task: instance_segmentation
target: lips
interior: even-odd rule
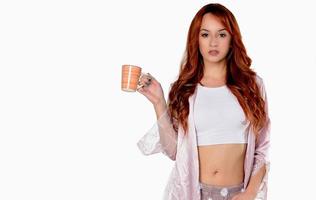
[[[213,56],[215,56],[219,54],[219,51],[215,50],[210,50],[208,53]]]

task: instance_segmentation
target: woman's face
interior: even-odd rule
[[[226,56],[229,51],[229,49],[231,41],[231,36],[229,33],[222,24],[213,14],[209,13],[208,13],[203,16],[199,35],[199,48],[200,52],[203,57],[204,63],[206,62],[211,63],[216,63],[222,61]]]

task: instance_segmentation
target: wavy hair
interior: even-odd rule
[[[188,128],[187,118],[189,114],[189,98],[195,91],[197,85],[203,77],[204,73],[204,67],[203,58],[199,50],[199,33],[203,16],[208,13],[211,13],[217,17],[232,36],[231,47],[226,57],[227,64],[226,77],[226,85],[237,98],[245,114],[247,121],[248,119],[255,134],[258,135],[265,124],[267,117],[265,110],[265,102],[261,95],[260,89],[256,82],[256,73],[250,68],[252,60],[247,55],[242,39],[238,24],[234,16],[227,8],[220,4],[214,3],[206,5],[199,10],[191,22],[187,39],[186,48],[181,63],[178,78],[171,86],[168,97],[168,113],[170,114],[173,124],[175,130],[178,131],[179,122],[182,126],[185,134],[187,134]]]

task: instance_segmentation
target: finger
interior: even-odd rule
[[[146,74],[151,78],[151,79],[156,80],[153,75],[152,75],[149,73]]]
[[[153,77],[151,77],[151,80],[150,80],[152,84],[156,85],[161,84]]]
[[[144,85],[145,87],[149,87],[151,85],[151,81],[146,81]]]
[[[148,95],[149,91],[146,87],[145,85],[142,86],[137,89],[137,91],[144,95]]]
[[[150,79],[142,81],[141,81],[137,84],[142,85],[145,87],[147,87],[151,85],[152,84],[152,80]]]
[[[148,79],[148,80],[156,84],[158,81],[154,78],[156,77],[153,77],[150,73]]]
[[[136,91],[140,92],[142,95],[145,91],[144,90],[144,86],[142,86],[138,88],[137,89]]]
[[[149,73],[145,73],[147,74],[143,74],[141,78],[141,80],[155,80],[155,78]]]
[[[147,78],[145,76],[141,76],[138,81],[138,84],[143,85],[145,81]]]
[[[148,85],[152,82],[152,78],[151,77],[147,77],[143,76],[143,78],[142,76],[138,83],[140,85]]]
[[[148,77],[147,80],[149,82],[153,81],[152,80],[152,77]]]

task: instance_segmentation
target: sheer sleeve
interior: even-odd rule
[[[149,155],[162,152],[164,154],[170,158],[171,160],[175,160],[176,156],[177,148],[177,130],[175,130],[177,126],[175,120],[171,120],[170,116],[166,110],[159,118],[155,123],[137,143],[138,147],[144,155]]]
[[[259,85],[261,92],[261,94],[265,102],[265,110],[267,114],[267,118],[263,129],[261,129],[258,139],[255,146],[255,151],[253,168],[251,176],[255,175],[261,168],[265,165],[266,168],[265,173],[260,186],[258,196],[262,195],[267,193],[268,171],[269,173],[270,165],[269,155],[270,139],[270,124],[271,124],[269,115],[268,110],[268,101],[266,92],[265,87],[263,81],[259,76],[258,78]],[[266,199],[263,196],[262,199]]]

